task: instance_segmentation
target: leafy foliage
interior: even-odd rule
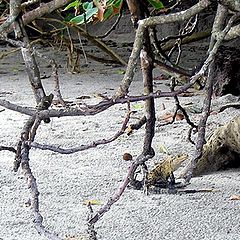
[[[119,13],[122,7],[123,0],[107,0],[103,1],[99,0],[94,0],[89,2],[87,1],[76,0],[67,5],[67,7],[63,10],[65,11],[70,10],[70,12],[65,19],[65,21],[78,25],[92,21],[102,21],[106,20]],[[72,8],[75,11],[74,16],[71,12]]]
[[[157,10],[164,8],[164,6],[161,0],[148,0],[149,3]]]

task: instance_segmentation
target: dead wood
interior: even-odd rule
[[[239,167],[240,165],[239,157],[240,157],[240,116],[233,118],[230,122],[223,126],[217,129],[209,138],[207,142],[204,146],[202,156],[199,160],[194,171],[193,172],[193,176],[198,176],[196,175],[204,174],[216,171],[230,167]]]

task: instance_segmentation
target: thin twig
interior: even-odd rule
[[[0,147],[0,151],[6,150],[12,152],[16,154],[17,150],[13,147],[1,146]]]
[[[52,67],[52,75],[54,83],[54,89],[55,97],[56,97],[58,102],[63,106],[67,106],[66,105],[63,99],[60,88],[59,76],[58,71],[58,67],[56,61],[54,59],[47,56],[41,53],[35,49],[34,48],[34,53],[35,51],[36,55],[48,61]]]
[[[120,130],[115,134],[111,137],[107,139],[102,139],[96,140],[91,143],[77,147],[67,149],[58,147],[56,146],[44,144],[40,144],[35,142],[31,142],[30,145],[31,147],[36,148],[43,150],[48,150],[59,153],[64,154],[70,154],[74,153],[88,149],[97,147],[99,145],[107,144],[114,141],[122,135],[125,131],[130,118],[131,113],[130,108],[129,109],[126,115],[123,123]]]
[[[132,175],[133,175],[139,165],[143,164],[145,162],[150,158],[152,158],[152,155],[146,155],[148,156],[141,155],[129,166],[128,171],[128,172],[123,182],[115,193],[108,199],[107,203],[102,206],[93,216],[88,222],[90,224],[94,224],[108,211],[109,211],[112,205],[119,200],[129,183]]]
[[[86,105],[80,108],[76,107],[74,108],[62,109],[58,109],[45,110],[37,112],[35,109],[28,107],[23,107],[16,104],[10,102],[6,100],[0,99],[0,105],[6,108],[26,115],[33,116],[37,114],[40,119],[43,119],[47,117],[52,117],[75,116],[81,116],[94,115],[103,111],[107,109],[116,104],[123,104],[128,102],[132,102],[143,101],[150,98],[173,97],[180,94],[184,92],[192,86],[202,75],[204,73],[205,65],[203,65],[202,69],[192,77],[190,78],[190,82],[180,87],[176,91],[172,92],[165,92],[157,91],[153,93],[150,93],[146,95],[134,96],[130,96],[122,98],[112,99],[102,101],[97,104],[93,105]]]

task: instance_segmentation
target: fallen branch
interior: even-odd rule
[[[16,153],[17,151],[14,147],[0,146],[0,151],[6,150],[11,152]]]
[[[45,110],[37,112],[34,108],[27,107],[23,107],[5,100],[0,99],[0,105],[8,109],[24,114],[31,116],[37,115],[41,119],[48,117],[52,117],[75,116],[80,116],[95,115],[107,109],[116,104],[122,104],[126,103],[131,102],[143,101],[150,98],[173,97],[180,94],[184,92],[192,86],[199,78],[204,73],[201,69],[198,73],[192,77],[190,82],[180,87],[176,91],[170,92],[165,92],[157,91],[153,93],[150,93],[146,95],[134,96],[128,96],[123,98],[111,99],[102,101],[97,104],[93,105],[87,105],[80,107],[56,110],[56,109]]]
[[[88,223],[92,225],[96,223],[107,211],[109,211],[111,207],[114,203],[118,201],[128,185],[130,181],[131,176],[133,175],[139,165],[143,164],[145,162],[149,159],[152,158],[152,155],[143,156],[142,153],[141,155],[137,157],[137,158],[129,167],[127,175],[124,180],[123,182],[116,192],[108,199],[107,203],[96,212],[88,222]]]
[[[135,39],[132,52],[129,58],[128,64],[126,70],[126,72],[119,87],[114,96],[114,98],[118,98],[124,96],[128,93],[134,74],[134,70],[135,70],[142,46],[143,42],[143,38],[145,30],[148,27],[158,25],[165,23],[169,23],[179,21],[183,21],[195,15],[206,8],[211,4],[211,1],[207,0],[201,0],[201,1],[192,7],[184,11],[167,15],[165,15],[154,17],[150,17],[146,19],[140,20],[136,32]]]
[[[88,149],[96,147],[99,145],[107,144],[114,141],[115,140],[123,134],[124,134],[125,131],[131,115],[130,106],[129,107],[128,112],[125,117],[124,121],[120,130],[113,136],[107,139],[102,139],[93,141],[92,143],[73,148],[67,149],[62,148],[50,145],[35,143],[37,142],[31,142],[30,145],[31,147],[36,148],[43,150],[48,150],[59,153],[64,154],[70,154],[74,153]]]
[[[232,16],[229,20],[226,26],[223,30],[216,33],[217,38],[213,38],[216,39],[215,43],[210,46],[209,53],[209,55],[200,71],[205,71],[208,67],[209,65],[208,76],[206,86],[206,96],[204,100],[203,107],[202,115],[199,121],[198,128],[198,135],[196,145],[196,150],[194,156],[182,171],[182,175],[183,175],[186,182],[189,182],[193,174],[194,169],[195,169],[198,162],[202,155],[203,146],[205,142],[205,137],[206,125],[208,117],[210,113],[211,100],[213,92],[213,86],[214,82],[213,75],[213,71],[215,71],[214,62],[218,49],[224,38],[230,29],[235,20],[240,16],[240,12]],[[216,20],[214,24],[219,24]]]

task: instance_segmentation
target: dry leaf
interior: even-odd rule
[[[161,117],[162,119],[163,120],[167,122],[171,122],[173,119],[173,115],[169,113],[167,113]]]
[[[93,199],[91,200],[84,200],[83,205],[90,205],[88,204],[95,205],[101,205],[102,203],[102,202],[98,200]]]
[[[217,111],[214,111],[210,112],[210,115],[217,115],[219,113]]]
[[[171,113],[166,113],[163,117],[162,115],[162,119],[166,122],[172,122],[173,120],[173,114]],[[177,113],[175,117],[176,122],[177,121],[180,121],[184,119],[185,118],[183,114],[181,113]]]
[[[240,195],[232,195],[230,198],[230,200],[240,200]]]
[[[184,119],[185,118],[183,114],[181,113],[177,113],[175,119],[177,120],[175,121],[180,121]]]
[[[169,154],[169,152],[166,146],[165,145],[160,143],[158,146],[159,150],[160,153],[164,153]]]

